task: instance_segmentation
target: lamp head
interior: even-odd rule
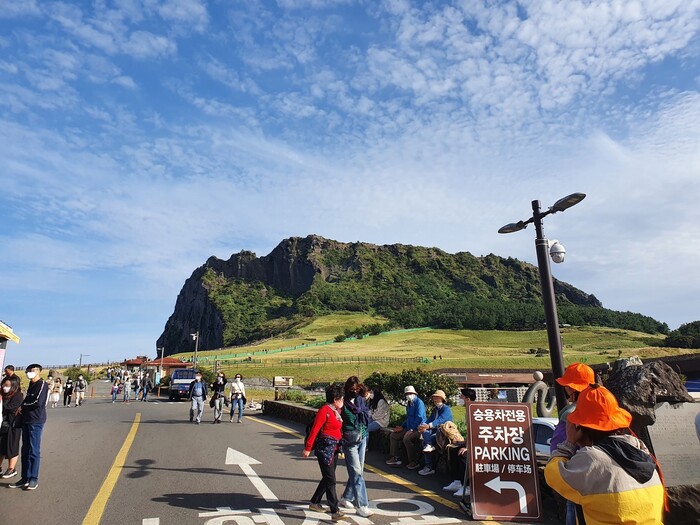
[[[523,221],[519,221],[516,223],[510,223],[502,227],[497,232],[503,234],[516,232],[522,230],[526,228],[528,223]]]
[[[554,205],[550,209],[554,212],[560,212],[565,210],[577,204],[585,198],[587,194],[581,193],[573,193],[556,201]]]

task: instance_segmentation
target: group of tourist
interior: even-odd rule
[[[154,385],[149,373],[140,371],[130,374],[128,370],[119,370],[110,374],[112,378],[112,384],[111,391],[112,403],[116,402],[121,393],[123,403],[130,403],[132,392],[134,401],[139,401],[146,402],[148,395],[154,387]]]
[[[566,524],[641,524],[660,525],[662,521],[665,493],[659,466],[644,444],[630,429],[631,415],[619,405],[614,395],[609,390],[597,383],[593,370],[585,364],[575,363],[557,381],[565,390],[570,404],[560,413],[560,421],[551,440],[551,458],[544,469],[548,485],[567,500]],[[343,519],[345,509],[355,509],[357,516],[366,517],[371,514],[363,472],[369,431],[388,427],[389,407],[380,391],[365,388],[356,376],[351,376],[344,385],[332,384],[326,390],[326,403],[317,413],[306,438],[303,456],[307,457],[314,451],[322,477],[310,500],[309,509],[318,512],[328,512],[321,502],[325,494],[333,522]],[[418,473],[425,476],[435,474],[433,455],[436,450],[437,432],[450,432],[452,416],[444,391],[438,390],[431,396],[433,408],[429,416],[414,387],[409,385],[404,388],[407,415],[401,424],[391,429],[389,466],[399,467],[403,465],[402,452],[407,458],[406,468],[413,470],[423,467]],[[460,497],[469,494],[466,441],[461,436],[444,449],[452,483],[442,488]],[[336,491],[336,466],[340,452],[344,454],[349,479],[339,500]],[[476,390],[469,388],[460,389],[460,397],[465,406],[476,401]],[[380,422],[372,416],[382,417]]]
[[[16,482],[8,486],[12,488],[21,488],[34,491],[38,487],[41,439],[44,425],[46,421],[46,409],[49,399],[49,395],[54,393],[47,382],[40,377],[42,367],[38,364],[31,364],[24,369],[29,382],[26,392],[22,393],[21,380],[15,372],[14,365],[5,366],[5,374],[0,382],[1,387],[0,398],[2,402],[2,423],[0,427],[0,472],[6,459],[9,465],[0,477],[7,479],[18,475],[16,468],[20,453],[20,439],[21,441],[21,478]]]
[[[244,416],[244,408],[247,401],[245,393],[242,374],[237,373],[234,378],[229,382],[222,371],[218,373],[213,383],[207,384],[203,379],[201,372],[197,371],[194,379],[190,384],[188,396],[190,402],[189,421],[200,425],[203,416],[205,400],[209,399],[210,406],[214,411],[214,417],[213,424],[221,423],[221,419],[224,411],[224,406],[230,406],[229,422],[233,423],[235,417],[238,424],[242,423]]]

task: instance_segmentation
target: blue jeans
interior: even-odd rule
[[[22,428],[22,448],[21,452],[22,466],[22,480],[30,481],[31,479],[38,480],[40,461],[40,451],[41,439],[44,423],[38,424],[25,424]]]
[[[349,478],[342,497],[349,501],[354,501],[357,506],[368,506],[368,499],[365,482],[363,476],[367,438],[364,438],[360,443],[352,445],[346,445],[342,448],[345,454],[345,460]]]
[[[428,429],[422,433],[423,443],[423,448],[427,445],[435,446],[436,439],[434,429]],[[423,453],[425,463],[425,467],[432,468],[432,460],[433,452],[429,453]]]
[[[114,386],[112,392],[112,401],[115,402],[118,394],[118,387],[116,386]]]
[[[378,430],[382,427],[378,421],[373,421],[371,422],[370,422],[367,428],[368,433],[370,433]]]
[[[240,398],[231,400],[230,418],[233,419],[236,407],[238,407],[238,419],[239,421],[243,420],[244,403],[242,398]]]
[[[143,392],[142,401],[146,401],[146,400],[149,390],[144,388],[142,391]]]

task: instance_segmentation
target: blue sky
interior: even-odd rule
[[[540,199],[545,207],[568,193],[583,192],[589,196],[575,208],[545,220],[545,235],[565,243],[568,261],[553,268],[555,276],[597,296],[607,308],[645,313],[674,327],[700,318],[700,205],[700,3],[696,1],[480,1],[438,2],[314,0],[243,1],[143,0],[72,2],[0,0],[0,152],[1,222],[0,317],[23,339],[20,345],[9,344],[7,362],[56,364],[113,359],[155,352],[155,344],[185,279],[212,254],[223,259],[245,248],[264,256],[284,237],[314,233],[337,240],[436,246],[450,252],[512,256],[535,263],[533,230],[498,236],[500,225],[530,216],[530,200]]]

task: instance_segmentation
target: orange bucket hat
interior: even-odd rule
[[[595,382],[595,374],[592,368],[582,363],[575,363],[568,366],[565,371],[563,376],[556,379],[556,382],[562,386],[567,386],[578,392],[581,392]]]
[[[593,384],[579,394],[575,411],[568,413],[568,422],[601,431],[611,431],[629,427],[633,417],[628,411],[620,407],[616,398],[608,389],[597,384]]]

